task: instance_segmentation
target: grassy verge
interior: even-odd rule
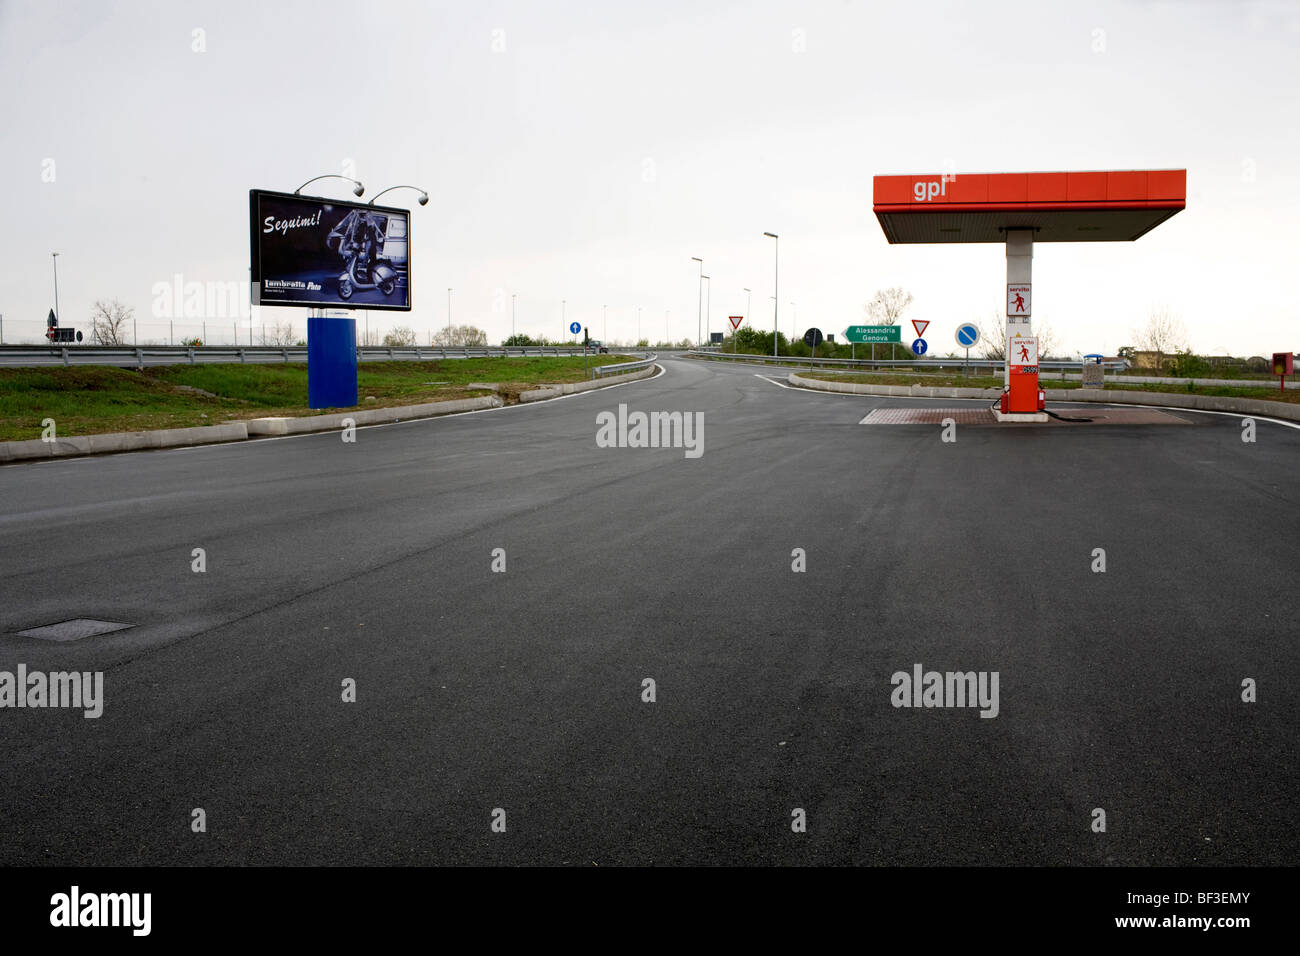
[[[851,373],[845,374],[794,370],[803,377],[833,381],[880,385],[989,388],[1002,388],[1002,377],[976,376],[965,378],[960,375],[928,373]],[[1189,380],[1186,385],[1162,384],[1125,383],[1119,378],[1107,378],[1105,391],[1119,394],[1125,391],[1138,391],[1192,394],[1260,399],[1300,404],[1300,390],[1281,391],[1276,387],[1199,386],[1194,380]],[[1080,382],[1040,376],[1040,387],[1047,389],[1076,389],[1082,387]]]
[[[268,416],[302,416],[346,409],[314,410],[307,407],[308,381],[306,364],[263,365],[229,364],[163,366],[138,370],[104,367],[0,368],[0,441],[41,438],[42,419],[54,418],[60,435],[69,436],[203,425]],[[359,408],[396,406],[487,395],[489,391],[466,388],[471,383],[500,383],[505,401],[516,402],[519,392],[542,384],[578,382],[586,379],[583,357],[516,357],[412,362],[370,362],[358,366]],[[593,355],[588,358],[592,366],[629,361],[627,356]]]

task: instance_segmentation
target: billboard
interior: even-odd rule
[[[251,301],[255,305],[362,308],[410,311],[412,307],[409,259],[410,221],[409,210],[260,190],[250,190]]]

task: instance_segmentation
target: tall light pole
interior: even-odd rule
[[[54,295],[55,305],[54,310],[56,318],[56,323],[61,321],[60,316],[58,299],[57,278],[57,258],[60,253],[52,252],[54,279]]]
[[[512,294],[512,333],[511,338],[514,339],[516,333],[515,328],[516,302],[517,294]]]
[[[447,289],[448,328],[448,338],[447,345],[449,348],[452,344],[452,331],[451,304],[452,288]]]
[[[747,305],[745,315],[746,320],[750,320],[750,308],[752,300],[752,290],[748,288],[744,288],[747,294]],[[733,330],[733,353],[738,351],[738,344],[736,338],[738,328]]]
[[[606,346],[608,345],[607,322],[607,305],[602,305],[603,329],[603,342]]]
[[[641,330],[641,307],[638,307],[637,312],[637,344],[639,345],[641,338],[640,332]]]
[[[711,277],[707,276],[703,276],[703,280],[708,281],[709,283],[706,294],[706,300],[705,313],[711,313]],[[706,323],[708,326],[710,323]]]
[[[792,313],[792,342],[797,336],[797,309],[795,301],[791,301]]]
[[[565,316],[566,306],[566,300],[562,300],[562,326],[566,333],[568,329],[567,321]]]
[[[670,309],[665,309],[665,348],[671,347],[671,340],[669,334],[669,323]]]
[[[692,261],[697,261],[699,264],[699,288],[697,308],[697,348],[699,348],[701,341],[700,334],[700,318],[703,301],[703,287],[702,258],[696,257],[692,257]]]
[[[765,231],[764,236],[773,238],[775,242],[774,261],[774,292],[777,294],[773,296],[774,304],[774,358],[778,355],[778,323],[779,287],[779,235]]]

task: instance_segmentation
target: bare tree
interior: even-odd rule
[[[1163,368],[1163,358],[1165,354],[1172,353],[1180,343],[1185,342],[1187,334],[1181,319],[1167,306],[1160,306],[1150,309],[1145,325],[1133,333],[1133,337],[1144,351],[1155,352],[1157,357],[1157,369]]]
[[[980,332],[979,347],[983,358],[1000,361],[1005,360],[1006,333],[1005,318],[995,310],[986,322],[976,322]]]
[[[296,340],[291,322],[282,323],[278,323],[268,326],[263,326],[262,345],[274,347],[285,347],[294,345]]]
[[[1056,333],[1046,321],[1034,321],[1032,325],[1033,335],[1038,339],[1038,356],[1040,360],[1051,357],[1058,345]]]
[[[416,332],[408,326],[396,326],[383,337],[383,345],[390,347],[408,347],[416,345]]]
[[[453,326],[449,329],[443,328],[438,330],[433,337],[433,344],[437,346],[464,347],[481,347],[487,345],[487,333],[473,326],[466,325],[464,326]]]
[[[93,339],[97,344],[119,346],[124,344],[126,326],[133,319],[133,309],[115,299],[108,302],[98,300],[93,304],[91,318]]]
[[[899,325],[903,314],[913,301],[913,295],[899,287],[878,290],[866,306],[866,311],[870,319],[877,324],[888,325]],[[891,359],[894,357],[894,344],[890,344]]]
[[[979,347],[981,356],[987,359],[1000,361],[1005,360],[1006,338],[1006,318],[994,310],[986,322],[975,322],[980,332]],[[1038,355],[1040,359],[1048,358],[1059,345],[1055,330],[1045,321],[1033,322],[1032,333],[1038,340]]]
[[[378,329],[370,329],[363,326],[359,326],[357,333],[358,346],[367,347],[377,347],[380,343],[380,334]]]

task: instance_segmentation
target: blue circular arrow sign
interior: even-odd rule
[[[963,347],[969,348],[973,346],[978,342],[980,335],[978,328],[970,323],[965,323],[958,327],[956,334],[956,340],[959,345]]]
[[[579,323],[575,321],[576,322],[571,323],[569,329],[571,333],[576,335],[581,331],[581,327]]]
[[[916,338],[911,345],[911,350],[918,356],[923,355],[926,353],[928,346],[926,341],[922,338]]]

